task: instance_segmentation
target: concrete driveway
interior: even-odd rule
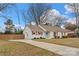
[[[58,54],[60,55],[67,56],[79,56],[79,48],[75,48],[66,46],[59,45],[48,43],[35,41],[33,40],[27,40],[23,39],[25,40],[9,40],[11,41],[15,41],[27,43],[41,48],[45,49]]]

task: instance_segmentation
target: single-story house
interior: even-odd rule
[[[69,30],[63,29],[59,27],[55,26],[46,25],[42,24],[38,25],[30,25],[26,26],[23,32],[24,36],[25,34],[25,39],[30,39],[37,38],[41,38],[50,39],[58,37],[61,38],[64,36],[67,36],[68,32],[71,32]]]

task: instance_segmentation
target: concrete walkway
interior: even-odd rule
[[[23,42],[36,46],[40,47],[41,48],[45,49],[52,52],[65,56],[79,56],[79,48],[76,48],[65,46],[53,44],[42,42],[40,42],[32,40],[11,40],[9,41],[14,41]]]

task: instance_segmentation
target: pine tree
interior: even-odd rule
[[[13,32],[15,32],[15,28],[12,20],[10,19],[9,19],[3,24],[7,25],[5,27],[5,34],[15,33]]]

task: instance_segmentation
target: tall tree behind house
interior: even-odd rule
[[[42,18],[42,23],[47,24],[54,26],[58,26],[61,27],[61,25],[65,23],[65,20],[67,20],[67,17],[63,16],[58,12],[56,11],[58,10],[52,9],[45,11],[40,18],[41,20]]]
[[[5,33],[7,34],[14,33],[15,32],[15,28],[12,20],[10,19],[9,19],[4,23],[5,25]]]
[[[41,21],[40,17],[44,11],[49,10],[47,9],[51,9],[51,4],[41,3],[36,3],[32,4],[29,4],[29,8],[28,9],[25,13],[28,13],[24,15],[27,16],[24,18],[26,18],[30,21],[35,21],[37,25],[41,23]]]
[[[78,35],[79,38],[79,3],[73,3],[68,5],[70,6],[70,7],[73,11],[75,15],[76,21],[76,25],[77,27],[76,32]]]

